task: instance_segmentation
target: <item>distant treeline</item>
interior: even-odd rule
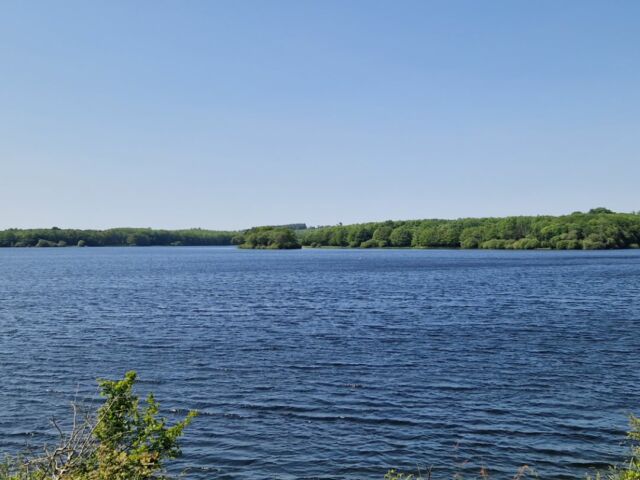
[[[306,224],[307,223],[291,223],[293,224],[278,225],[274,225],[255,227],[254,228],[264,228],[279,229],[283,229],[281,228],[297,231],[304,230],[308,228]]]
[[[586,213],[578,212],[563,216],[518,216],[499,218],[468,218],[453,220],[436,219],[382,222],[305,228],[305,224],[259,227],[238,232],[196,229],[180,230],[159,230],[140,228],[118,228],[105,230],[45,229],[12,229],[0,231],[0,247],[124,246],[213,246],[238,245],[244,248],[289,249],[302,246],[315,247],[383,248],[390,247],[492,249],[607,249],[640,248],[640,213],[616,213],[604,208],[595,208]]]
[[[215,231],[198,229],[180,230],[160,230],[141,228],[117,228],[105,230],[90,230],[62,229],[54,227],[50,229],[12,229],[0,231],[0,247],[53,247],[76,246],[181,246],[209,246],[230,245],[234,242],[242,243],[237,232]]]
[[[563,216],[519,216],[499,218],[469,218],[453,220],[427,220],[395,221],[310,228],[299,233],[302,246],[325,247],[378,248],[383,247],[517,249],[605,249],[638,248],[640,244],[640,213],[616,213],[604,208],[595,208],[586,213],[577,212]]]

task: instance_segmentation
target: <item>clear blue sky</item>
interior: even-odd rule
[[[640,1],[449,1],[139,1],[14,1],[0,2],[0,227],[101,227],[124,226],[236,228],[301,221],[316,225],[392,219],[530,214],[557,214],[603,206],[622,211],[640,210]]]

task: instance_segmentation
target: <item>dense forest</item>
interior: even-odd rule
[[[0,247],[53,247],[76,246],[171,246],[198,246],[231,245],[237,232],[214,231],[198,229],[180,230],[158,230],[143,228],[117,228],[105,230],[90,230],[62,229],[54,227],[50,229],[12,229],[0,231]],[[242,241],[236,237],[235,241]]]
[[[182,230],[157,230],[142,228],[118,228],[105,230],[45,229],[12,229],[0,231],[0,247],[123,246],[213,246],[234,245],[254,249],[296,249],[302,246],[319,247],[382,248],[388,247],[492,249],[605,249],[640,248],[640,213],[616,213],[604,208],[595,208],[586,213],[578,212],[562,216],[518,216],[498,218],[467,218],[452,220],[433,219],[383,222],[305,228],[305,224],[259,227],[237,232],[196,229]]]
[[[604,208],[595,208],[586,213],[577,212],[563,216],[519,216],[499,218],[468,218],[453,220],[425,220],[391,221],[343,226],[343,225],[309,228],[299,233],[302,245],[313,247],[343,247],[362,248],[403,247],[436,248],[531,249],[541,248],[556,249],[601,249],[640,248],[640,213],[616,213]]]
[[[297,249],[302,248],[298,238],[292,229],[285,227],[257,227],[242,233],[242,242],[239,246],[240,248],[255,249]]]

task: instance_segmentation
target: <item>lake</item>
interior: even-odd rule
[[[495,478],[511,478],[521,464],[533,465],[544,479],[581,478],[589,468],[619,461],[626,452],[624,437],[629,412],[640,412],[640,251],[572,252],[538,251],[359,250],[248,251],[231,248],[135,248],[0,249],[0,453],[9,453],[51,438],[50,417],[69,418],[69,401],[95,394],[97,377],[119,377],[127,370],[138,370],[141,393],[152,390],[173,419],[194,407],[201,414],[186,432],[184,456],[177,465],[195,479],[265,478],[380,479],[389,467],[413,471],[433,465],[435,478],[444,478],[454,470],[475,473],[484,464]]]

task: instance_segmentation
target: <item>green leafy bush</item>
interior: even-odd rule
[[[35,247],[41,248],[56,247],[58,243],[43,239],[39,239],[36,244]]]
[[[0,480],[130,480],[169,479],[165,469],[165,461],[180,456],[179,437],[197,414],[193,411],[189,412],[187,418],[169,427],[165,418],[159,416],[159,405],[151,393],[143,402],[132,391],[137,378],[135,372],[128,372],[122,380],[99,380],[100,390],[105,402],[94,415],[87,414],[78,422],[78,407],[74,405],[73,427],[67,434],[54,423],[60,434],[59,443],[55,449],[46,448],[40,456],[10,459],[0,466]]]

